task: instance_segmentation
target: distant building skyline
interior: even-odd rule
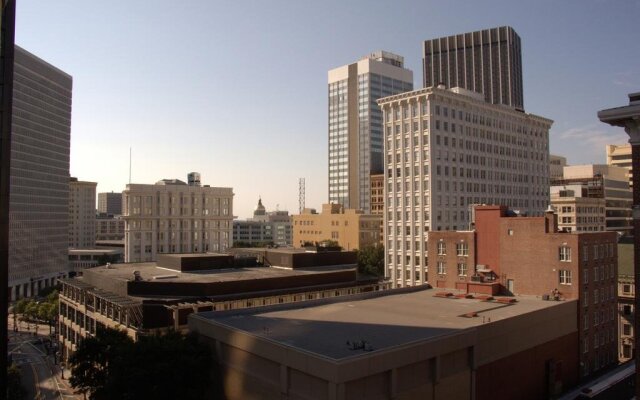
[[[284,3],[257,5],[251,14],[242,3],[213,4],[204,2],[170,12],[171,7],[151,8],[140,2],[126,13],[110,15],[109,23],[95,18],[110,8],[72,0],[66,9],[52,4],[25,0],[17,4],[16,39],[20,45],[75,76],[71,156],[71,175],[98,182],[98,192],[121,192],[129,181],[129,147],[133,149],[131,183],[155,182],[158,176],[177,176],[193,170],[201,172],[213,186],[233,186],[236,194],[235,213],[240,217],[250,217],[258,194],[292,211],[297,209],[297,178],[306,177],[308,205],[327,202],[327,71],[374,49],[387,49],[404,56],[405,66],[416,74],[415,87],[422,86],[422,41],[502,25],[511,25],[522,39],[524,88],[527,111],[556,120],[550,132],[550,152],[567,156],[569,164],[606,163],[603,145],[628,141],[623,131],[598,122],[593,111],[617,105],[621,95],[640,88],[640,71],[631,67],[640,64],[638,52],[619,52],[619,48],[633,48],[639,10],[633,1],[616,5],[589,0],[579,8],[570,2],[547,5],[517,2],[462,2],[454,14],[447,3],[389,4],[352,1],[337,15],[326,4],[313,3],[292,7]],[[167,103],[163,71],[177,75],[177,93],[187,101]],[[278,177],[278,183],[246,179],[258,169],[265,176]],[[402,21],[403,29],[372,29],[371,26],[388,26],[388,20]],[[104,63],[104,50],[94,44],[101,43],[118,55]],[[213,25],[204,17],[212,13],[230,16]],[[225,42],[211,51],[211,37],[226,37]],[[258,30],[271,32],[257,40],[250,32]],[[174,57],[165,57],[167,45],[177,50]],[[127,96],[122,96],[122,84],[127,86]],[[241,149],[242,157],[228,148]],[[606,29],[606,23],[615,25],[617,29]],[[217,175],[223,165],[228,173]],[[287,118],[277,118],[286,109]],[[158,23],[172,19],[172,24]]]
[[[253,213],[253,217],[245,220],[233,220],[233,241],[235,246],[239,244],[244,245],[250,244],[251,245],[260,244],[265,245],[271,243],[280,246],[292,246],[292,218],[287,211],[282,210],[268,211],[262,203],[262,199],[260,197]]]

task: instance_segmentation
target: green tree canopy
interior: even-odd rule
[[[176,332],[163,335],[142,337],[135,343],[123,332],[110,329],[99,330],[95,338],[88,338],[81,342],[76,352],[70,359],[72,370],[71,384],[83,393],[87,393],[91,399],[138,399],[142,398],[165,399],[204,399],[216,386],[212,384],[212,368],[214,364],[211,351],[206,345],[199,343],[194,335],[184,336]]]
[[[384,246],[377,244],[364,247],[358,251],[358,271],[361,273],[371,275],[378,277],[384,277]]]
[[[88,394],[91,399],[109,399],[114,392],[113,375],[117,373],[117,368],[123,364],[123,360],[130,351],[133,345],[133,340],[127,336],[126,332],[112,329],[98,329],[95,337],[89,337],[81,341],[76,351],[69,359],[72,375],[69,382],[81,393]]]

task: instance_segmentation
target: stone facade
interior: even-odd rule
[[[157,253],[190,253],[223,252],[232,246],[233,192],[231,188],[226,188],[203,186],[190,186],[180,180],[163,180],[153,185],[128,184],[123,194],[123,218],[125,222],[125,262],[155,261]]]

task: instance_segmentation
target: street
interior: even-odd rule
[[[66,379],[61,378],[60,367],[54,364],[53,355],[48,355],[43,343],[48,339],[49,327],[45,325],[36,325],[30,322],[28,331],[26,322],[18,322],[19,331],[15,333],[12,318],[9,318],[9,336],[8,351],[13,360],[20,369],[22,376],[22,384],[28,392],[27,399],[45,400],[54,399],[70,400],[83,399],[83,395],[75,395],[68,381],[70,373],[67,369],[63,372]],[[37,335],[32,334],[35,326],[37,331]]]

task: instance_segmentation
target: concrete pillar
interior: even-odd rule
[[[603,122],[615,126],[623,127],[629,136],[629,142],[631,146],[632,152],[633,190],[633,215],[634,249],[634,276],[635,298],[634,333],[640,332],[640,313],[637,311],[640,310],[640,279],[640,92],[629,94],[629,105],[603,110],[598,112],[598,118]],[[636,367],[636,381],[635,385],[636,393],[636,398],[640,398],[640,368]],[[636,345],[635,354],[636,366],[640,366],[640,353]]]
[[[284,399],[288,398],[289,375],[289,370],[287,366],[282,364],[280,366],[280,388],[281,398]]]

